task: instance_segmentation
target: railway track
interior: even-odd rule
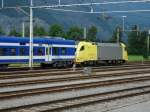
[[[130,88],[126,89],[122,89],[106,92],[94,94],[88,95],[80,96],[69,98],[68,98],[57,100],[46,102],[39,103],[30,105],[27,105],[9,108],[5,109],[1,109],[0,111],[5,112],[12,110],[10,111],[12,112],[23,112],[21,111],[28,112],[56,112],[61,111],[65,109],[75,108],[92,104],[97,103],[104,102],[108,101],[115,100],[123,98],[127,98],[129,97],[141,95],[145,94],[149,94],[150,92],[150,87],[149,85],[147,86],[143,86]]]
[[[110,73],[104,72],[105,73],[101,72],[96,72],[89,76],[89,75],[78,74],[66,75],[61,75],[60,77],[56,76],[58,77],[50,77],[45,79],[45,78],[42,79],[41,77],[37,79],[33,79],[31,80],[30,78],[26,80],[20,80],[14,81],[14,79],[11,83],[11,81],[6,82],[6,80],[3,80],[3,82],[0,82],[0,87],[6,87],[10,86],[8,87],[15,86],[27,85],[32,84],[39,84],[50,83],[59,82],[70,81],[81,80],[92,79],[97,78],[101,79],[99,78],[110,77],[116,77],[120,76],[121,77],[126,75],[131,76],[145,73],[145,74],[150,72],[150,71],[149,67],[147,70],[147,68],[145,69],[141,69],[129,71],[130,70],[126,71],[122,72],[124,71],[117,72],[119,71],[109,72]]]
[[[44,71],[42,69],[42,73],[41,71],[31,71],[30,73],[30,71],[23,73],[18,73],[14,72],[12,76],[12,74],[5,75],[7,74],[3,75],[0,75],[0,80],[7,79],[12,79],[21,78],[32,77],[47,76],[52,76],[61,75],[65,75],[69,74],[67,75],[74,74],[79,74],[83,73],[83,69],[78,69],[75,71],[70,70],[69,68],[69,70],[65,69],[67,70],[57,71],[52,71],[48,70]],[[146,68],[144,69],[149,68],[149,65],[141,65],[143,66],[137,65],[139,66],[128,66],[122,67],[122,66],[118,68],[114,67],[110,68],[105,69],[107,68],[94,67],[92,71],[95,72],[103,72],[110,71],[125,70],[137,69],[141,68],[139,69]]]
[[[46,72],[45,74],[49,74],[49,79],[40,79],[19,81],[11,82],[11,80],[15,80],[15,78],[8,78],[0,79],[0,81],[4,79],[4,83],[0,83],[0,87],[5,88],[10,87],[13,88],[7,91],[0,91],[0,98],[2,102],[6,100],[15,100],[24,97],[29,97],[38,96],[42,95],[47,94],[66,93],[73,90],[74,91],[81,91],[96,88],[101,88],[124,85],[128,85],[127,87],[119,88],[116,90],[111,90],[103,92],[88,94],[90,95],[85,95],[75,96],[58,99],[48,101],[38,102],[30,104],[19,105],[6,108],[0,108],[0,111],[5,112],[5,111],[12,112],[39,112],[37,111],[44,112],[56,112],[70,108],[75,108],[96,103],[119,99],[122,98],[126,98],[139,95],[145,94],[149,94],[150,92],[150,86],[147,82],[145,86],[139,85],[137,86],[139,87],[134,87],[133,85],[132,89],[128,84],[133,84],[146,82],[150,81],[150,72],[149,65],[139,65],[135,66],[136,65],[132,66],[116,67],[111,67],[107,69],[95,67],[93,70],[92,75],[88,76],[89,75],[83,75],[83,70],[79,69],[75,72],[64,70],[64,74],[59,72],[55,72],[55,70],[51,72],[47,71]],[[48,86],[35,88],[36,87],[30,88],[14,90],[13,87],[19,87],[37,85],[44,84],[46,83],[51,84],[56,83],[60,83],[52,86]],[[30,76],[30,72],[24,72],[23,75],[27,75],[26,79],[28,79],[32,78]],[[79,84],[79,82],[74,83],[71,81],[78,81],[81,80]],[[56,74],[57,78],[52,78],[52,76],[55,76]],[[8,75],[4,74],[4,76],[11,76],[11,74]],[[5,82],[5,80],[10,80],[10,82]],[[31,74],[36,74],[34,71]],[[40,78],[40,75],[36,76]],[[92,80],[90,81],[88,83],[88,80]],[[48,76],[46,75],[41,75],[44,76]],[[17,77],[21,79],[23,78]],[[55,74],[50,74],[53,73]],[[68,83],[63,83],[66,82]]]
[[[141,76],[139,77],[125,78],[115,79],[100,81],[90,82],[86,83],[74,84],[63,85],[50,87],[41,88],[31,89],[16,91],[4,92],[0,92],[0,98],[1,100],[13,98],[16,98],[24,96],[29,96],[42,94],[47,93],[47,94],[50,93],[69,91],[73,90],[82,89],[86,89],[98,87],[109,86],[111,86],[119,84],[134,83],[143,81],[147,81],[150,80],[150,76]]]
[[[81,80],[92,79],[96,78],[96,79],[100,78],[109,77],[116,77],[131,76],[146,73],[144,74],[149,73],[150,73],[150,69],[148,68],[144,69],[141,69],[137,70],[127,71],[121,72],[123,71],[117,72],[119,71],[113,72],[106,73],[108,72],[103,73],[99,72],[101,73],[96,73],[96,72],[90,76],[81,74],[80,75],[74,74],[72,76],[68,75],[55,78],[50,78],[52,77],[45,79],[40,79],[42,78],[29,80],[24,80],[9,82],[5,82],[5,81],[1,83],[0,82],[0,87],[4,87],[19,86],[27,85],[36,84],[51,83],[58,82],[70,81]]]
[[[33,73],[42,72],[50,72],[65,71],[71,71],[74,69],[72,68],[66,68],[52,69],[48,69],[34,68],[33,70],[25,69],[27,68],[23,69],[25,68],[20,68],[17,70],[16,68],[16,71],[11,71],[7,70],[3,71],[0,72],[0,75],[8,75],[23,74]],[[130,64],[125,64],[127,65],[122,65],[110,66],[106,66],[92,67],[94,69],[98,69],[96,68],[100,69],[104,69],[102,70],[106,69],[110,70],[108,69],[113,69],[117,68],[115,69],[123,68],[134,67],[149,66],[150,64],[132,64],[134,65]],[[82,70],[83,68],[84,67],[78,68],[77,66],[76,70]]]

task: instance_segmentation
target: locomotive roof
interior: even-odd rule
[[[97,43],[98,46],[108,46],[117,47],[121,45],[120,43]]]
[[[63,44],[74,45],[75,43],[75,41],[74,40],[70,40],[58,39],[50,38],[34,37],[33,39],[33,43],[46,44]],[[21,37],[11,37],[1,36],[0,38],[0,42],[13,43],[29,43],[29,37],[23,37],[25,38]]]

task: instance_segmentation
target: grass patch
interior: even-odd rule
[[[9,67],[19,67],[17,68],[22,67],[28,67],[30,65],[28,63],[24,64],[20,64],[22,63],[18,64],[20,63],[16,64],[10,64]],[[33,66],[36,66],[34,67],[39,66],[41,65],[38,63],[34,63]]]
[[[150,57],[149,55],[149,59],[144,59],[142,55],[130,55],[129,54],[128,59],[130,62],[135,61],[143,61],[141,60],[146,61],[150,61]]]

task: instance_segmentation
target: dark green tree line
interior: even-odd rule
[[[122,28],[119,26],[117,26],[113,32],[113,34],[111,38],[110,37],[110,42],[117,42],[117,41],[121,42],[122,40]]]
[[[136,54],[140,55],[143,54],[141,55],[146,56],[147,48],[147,42],[148,32],[146,31],[140,31],[139,27],[136,25],[134,26],[133,26],[132,30],[129,34],[128,32],[128,52],[131,54]]]
[[[64,37],[65,35],[64,31],[63,30],[63,26],[59,24],[54,24],[50,26],[48,34],[50,35],[48,36],[57,37]]]
[[[93,25],[93,26],[90,27],[87,32],[87,39],[85,40],[90,41],[96,41],[96,38],[98,31],[97,27]]]
[[[66,34],[67,35],[66,38],[69,39],[79,40],[83,40],[83,28],[81,28],[77,26],[73,26],[71,27],[70,27]]]
[[[21,32],[19,32],[14,28],[9,32],[9,36],[15,36],[20,37],[21,36]]]

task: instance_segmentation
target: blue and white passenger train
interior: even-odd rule
[[[42,65],[40,66],[45,66],[46,64],[50,64],[55,67],[61,66],[65,66],[72,65],[75,58],[75,52],[76,48],[75,41],[73,40],[55,39],[47,38],[34,38],[33,43],[33,62],[35,63],[39,63]],[[13,37],[0,37],[0,66],[8,66],[9,64],[16,63],[28,63],[29,61],[29,38]]]

